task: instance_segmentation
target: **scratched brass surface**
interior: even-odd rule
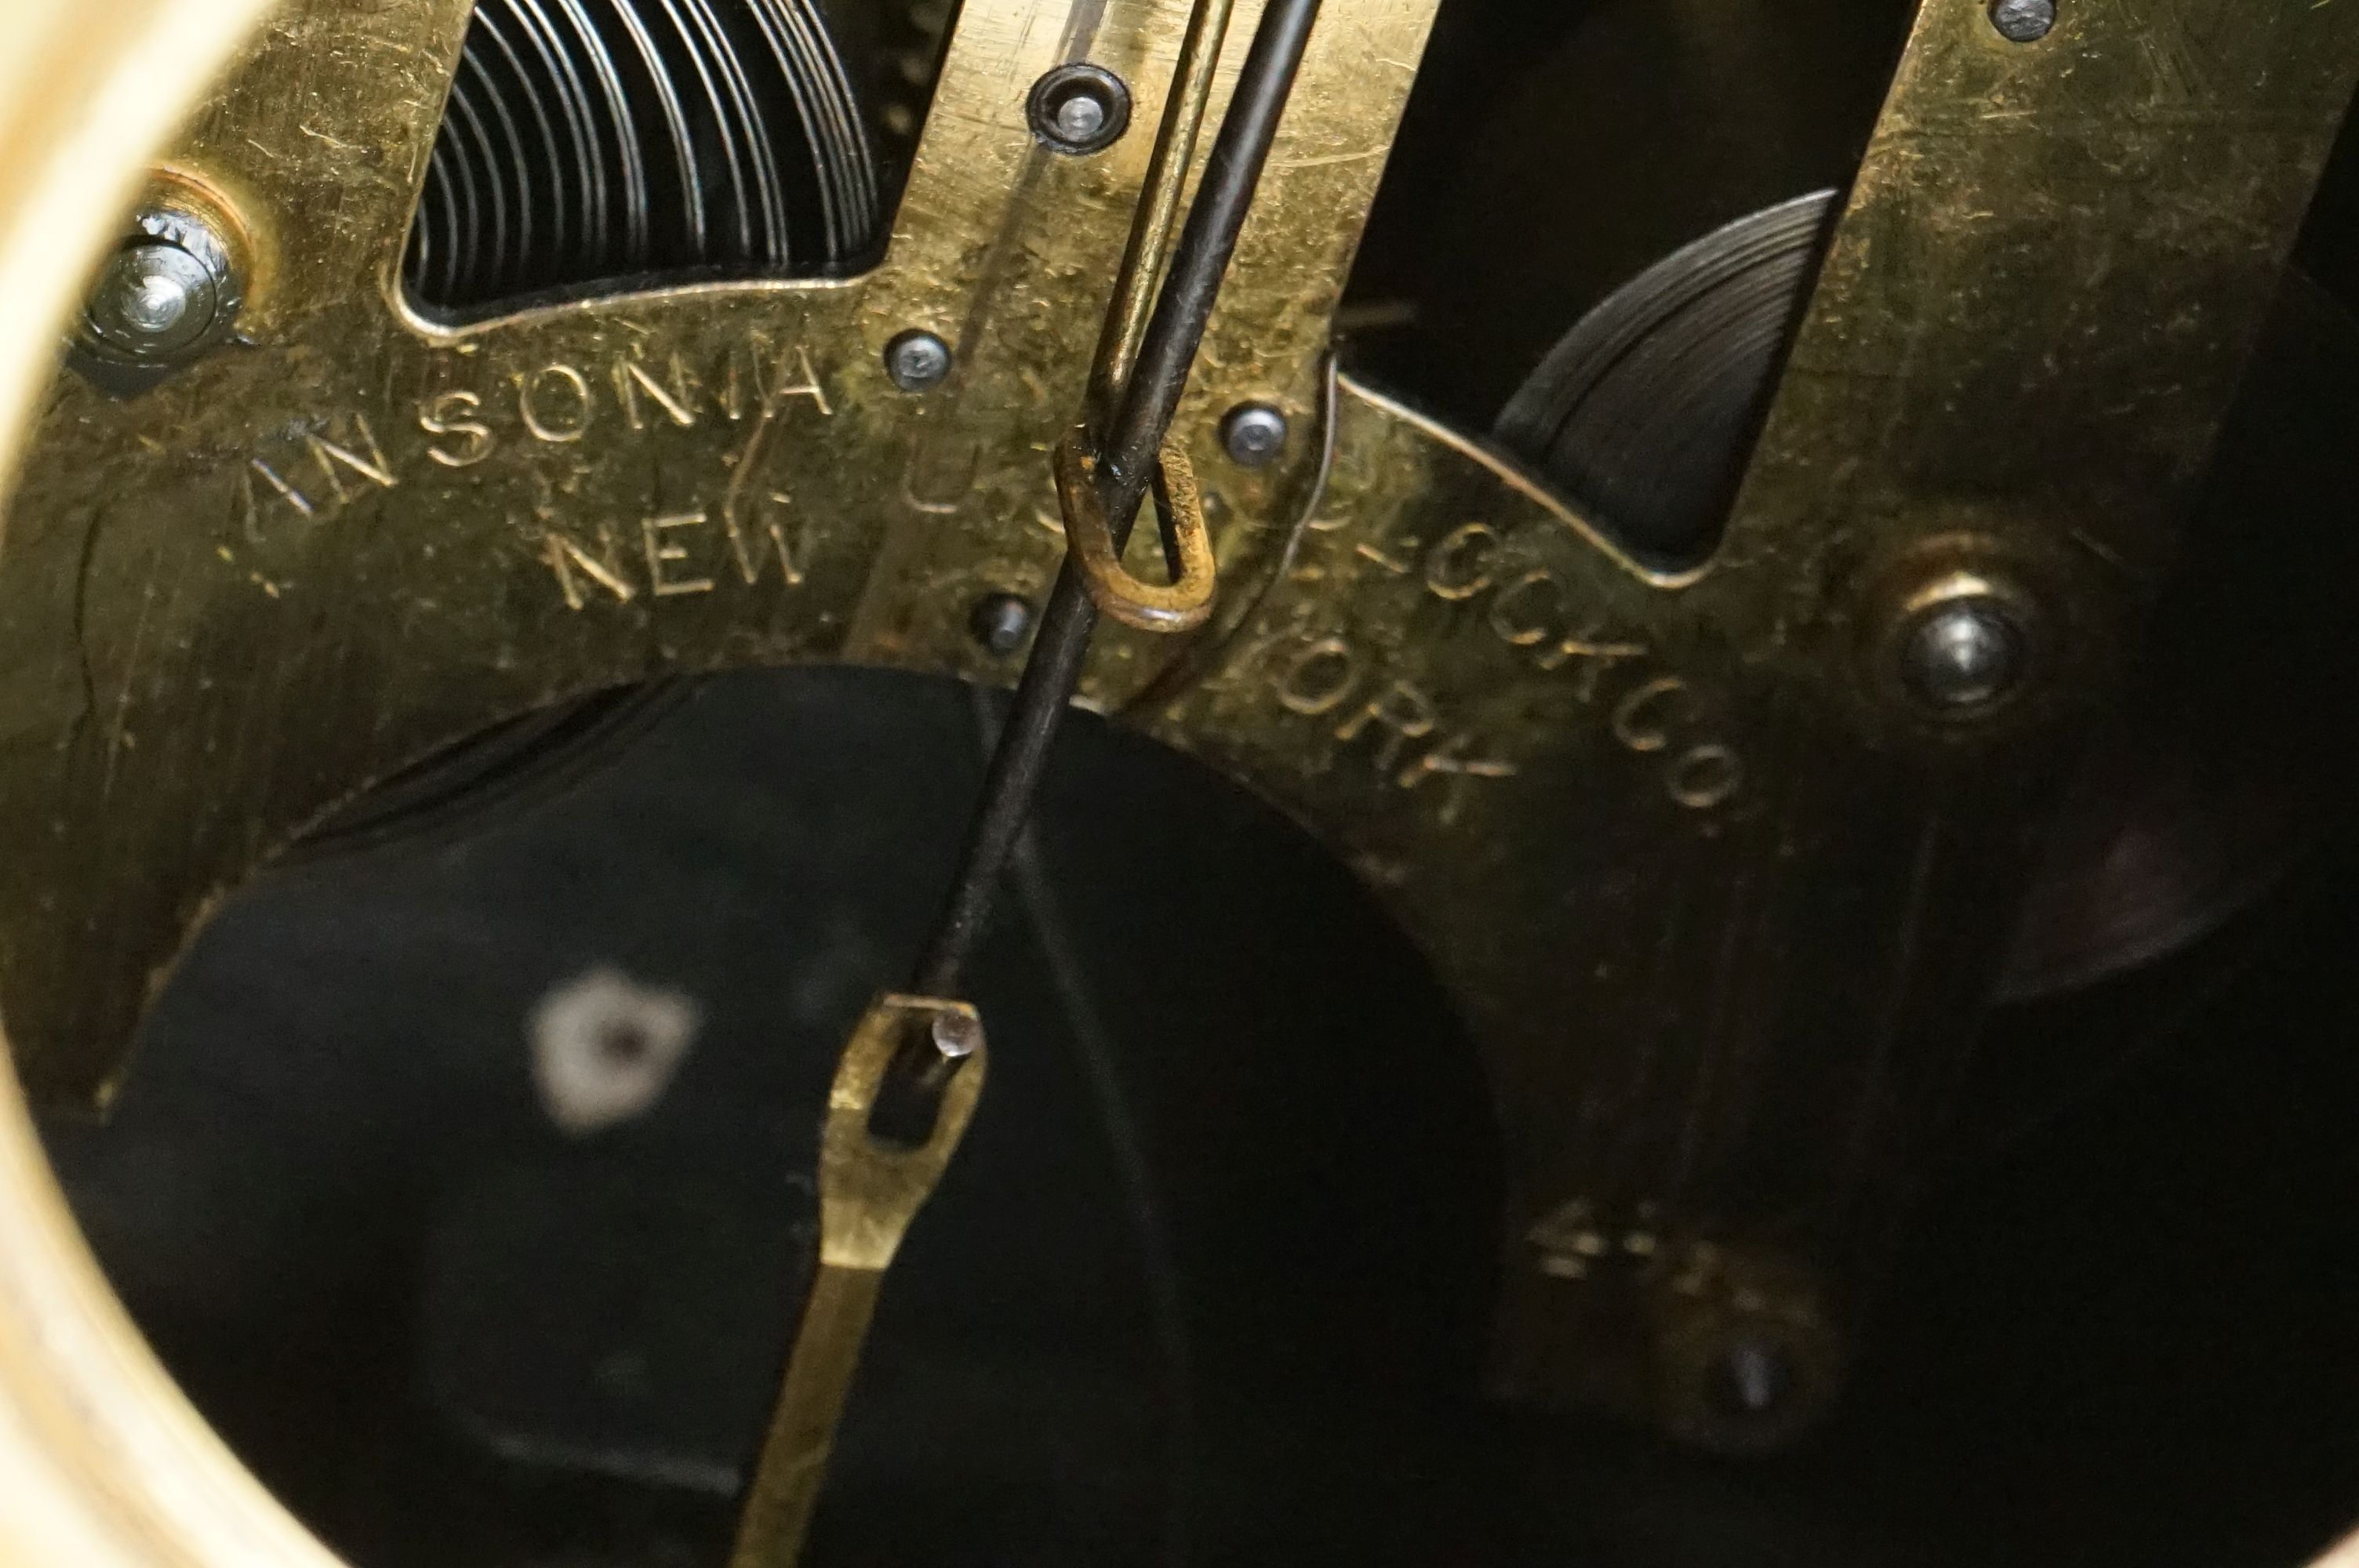
[[[235,1460],[156,1360],[92,1256],[50,1170],[13,1073],[0,1063],[0,1562],[49,1568],[335,1568],[335,1560]],[[10,47],[0,54],[0,469],[14,476],[78,268],[95,256],[142,164],[264,8],[251,0],[10,0]]]
[[[7,687],[0,696],[0,773],[47,824],[38,849],[0,872],[0,907],[54,909],[58,919],[9,929],[0,979],[27,1078],[53,1092],[94,1088],[187,921],[267,849],[358,785],[506,712],[668,670],[835,656],[1008,677],[966,634],[966,607],[985,590],[1043,589],[1062,545],[1048,454],[1076,408],[1187,8],[1174,0],[1123,0],[1069,16],[1062,0],[995,0],[966,10],[883,265],[856,282],[699,287],[442,330],[409,316],[396,297],[395,264],[468,7],[460,0],[310,0],[285,8],[247,64],[168,157],[244,213],[259,259],[245,328],[262,346],[215,357],[144,399],[118,404],[64,378],[40,430],[0,576]],[[1185,427],[1212,472],[1210,408],[1261,395],[1310,419],[1331,311],[1422,40],[1423,5],[1341,5],[1321,29],[1238,271],[1265,284],[1234,290],[1213,330]],[[1136,132],[1095,159],[1050,155],[1028,133],[1023,95],[1040,71],[1082,53],[1134,81]],[[1225,477],[1208,506],[1234,553],[1303,485],[1308,444],[1290,465]],[[896,391],[880,362],[886,341],[912,326],[937,330],[959,354],[950,381],[920,396]],[[1147,642],[1111,644],[1095,686],[1113,694],[1135,680]],[[1230,74],[1248,36],[1251,12],[1232,30]]]
[[[738,1523],[731,1568],[790,1568],[798,1562],[820,1497],[837,1428],[865,1342],[884,1278],[910,1225],[942,1177],[972,1119],[984,1080],[988,1057],[980,1020],[968,1003],[888,994],[876,1000],[853,1027],[831,1087],[817,1181],[821,1217],[817,1270],[801,1313],[756,1468]],[[940,1091],[931,1127],[921,1144],[888,1142],[870,1130],[886,1075],[915,1028],[930,1030],[944,1014],[962,1015],[973,1031],[973,1044]]]
[[[2352,7],[2180,0],[2074,5],[2043,44],[2005,45],[1975,0],[1928,4],[1723,551],[1698,573],[1656,575],[1476,446],[1325,368],[1331,313],[1414,70],[1430,0],[1330,0],[1178,429],[1202,480],[1225,600],[1195,647],[1110,633],[1087,691],[1275,799],[1358,868],[1422,943],[1486,1044],[1509,1151],[1499,1389],[1640,1409],[1710,1439],[1694,1367],[1727,1325],[1760,1326],[1808,1368],[1832,1364],[1848,1301],[1821,1281],[1867,1277],[1919,1126],[1953,1069],[2075,708],[2098,688],[2149,584],[2348,94],[2359,38]],[[699,287],[447,329],[401,308],[395,262],[466,9],[458,0],[298,0],[169,158],[243,213],[257,256],[245,349],[125,404],[60,379],[0,559],[0,781],[15,808],[0,864],[0,1004],[27,1077],[52,1095],[103,1091],[152,983],[210,903],[322,811],[438,746],[533,705],[658,673],[835,658],[1011,679],[965,632],[980,594],[1044,589],[1060,546],[1048,454],[1078,401],[1150,136],[1082,160],[1038,149],[1025,125],[1025,91],[1050,64],[1087,57],[1125,75],[1152,125],[1188,12],[1177,0],[968,0],[885,261],[856,281]],[[1985,728],[1919,719],[1891,673],[1888,608],[1962,563],[1987,568],[2046,605],[2037,691]],[[1247,396],[1287,408],[1299,435],[1281,463],[1248,474],[1220,456],[1217,414]],[[879,362],[888,338],[923,326],[953,344],[958,368],[932,393],[895,391]],[[1257,7],[1233,28],[1224,85]]]

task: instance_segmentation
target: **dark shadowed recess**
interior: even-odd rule
[[[1955,1565],[2060,1561],[2107,1568],[2288,1568],[2359,1509],[2359,1238],[2349,1222],[2359,1080],[2339,1040],[2354,1006],[2359,850],[2330,840],[2281,893],[2161,968],[1999,1016],[1952,1160],[1921,1213],[1832,1428],[1795,1454],[1749,1465],[1684,1457],[1630,1430],[1484,1407],[1474,1393],[1495,1188],[1489,1125],[1472,1052],[1416,957],[1336,866],[1260,806],[1153,745],[1086,721],[1060,753],[1038,833],[976,982],[995,1049],[986,1108],[889,1287],[811,1561],[973,1563],[1283,1563]],[[839,671],[740,675],[703,683],[562,790],[264,877],[209,928],[157,1008],[112,1121],[51,1127],[53,1152],[101,1258],[169,1365],[264,1478],[362,1568],[719,1563],[733,1485],[776,1373],[809,1251],[809,1173],[825,1075],[848,1022],[914,953],[978,773],[978,715],[965,692],[910,677]],[[677,1081],[646,1118],[577,1140],[554,1130],[529,1087],[523,1018],[549,986],[602,962],[695,996],[706,1023]],[[2074,1087],[2026,1096],[2017,1063],[2046,1057]]]

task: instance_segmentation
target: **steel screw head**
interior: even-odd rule
[[[1917,611],[1904,629],[1901,644],[1902,674],[1911,692],[1928,705],[1951,716],[1963,716],[1990,708],[2012,693],[2022,681],[2028,660],[2027,638],[2018,610],[1995,593],[1965,588],[1957,592],[1940,594]]]
[[[1115,143],[1127,129],[1131,99],[1126,84],[1112,72],[1092,64],[1073,63],[1053,69],[1038,79],[1027,99],[1027,116],[1036,139],[1053,151],[1080,157],[1096,153]]]
[[[888,376],[900,390],[913,393],[927,390],[940,384],[948,376],[952,363],[951,351],[942,339],[929,331],[916,330],[897,334],[886,346],[883,358]]]
[[[1085,93],[1075,93],[1066,98],[1055,111],[1053,122],[1056,133],[1066,141],[1077,144],[1088,143],[1103,128],[1108,117],[1104,104],[1095,96]]]
[[[2054,27],[2057,17],[2056,0],[1991,0],[1989,13],[1993,26],[2007,40],[2019,44],[2033,43],[2044,38]]]
[[[144,211],[135,219],[134,233],[106,260],[87,299],[74,345],[77,363],[114,391],[136,390],[197,358],[229,337],[242,302],[239,281],[225,243],[206,223],[188,213],[159,209]]]
[[[978,643],[995,655],[1005,657],[1019,650],[1031,632],[1034,610],[1028,601],[1016,594],[1001,592],[987,595],[977,602],[969,617],[969,628]]]
[[[187,253],[164,245],[141,245],[117,254],[91,302],[92,316],[106,333],[144,344],[173,344],[194,318],[202,319],[213,282]]]
[[[1222,421],[1221,435],[1223,447],[1231,460],[1245,468],[1262,467],[1277,457],[1287,443],[1290,428],[1286,416],[1277,408],[1265,403],[1246,403],[1231,409]]]

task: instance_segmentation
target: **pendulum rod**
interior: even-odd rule
[[[1173,95],[1101,346],[1093,385],[1110,406],[1090,431],[1097,445],[1096,484],[1116,552],[1129,537],[1253,199],[1321,5],[1319,0],[1268,0],[1146,328],[1134,336],[1127,324],[1153,276],[1189,157],[1228,8],[1226,0],[1202,0],[1182,60],[1182,90]],[[1047,755],[1080,679],[1098,619],[1098,608],[1070,551],[1053,587],[992,760],[955,876],[914,981],[921,995],[956,996],[1018,834],[1027,819]],[[1135,340],[1133,362],[1122,363]]]
[[[974,1110],[985,1067],[984,1032],[972,1006],[953,999],[1031,804],[1058,723],[1076,689],[1103,601],[1135,625],[1192,625],[1171,608],[1193,586],[1195,614],[1209,613],[1212,571],[1191,477],[1165,442],[1290,94],[1321,0],[1268,0],[1175,248],[1170,236],[1234,0],[1197,0],[1092,371],[1084,424],[1059,446],[1058,476],[1069,540],[1091,542],[1082,563],[1070,545],[998,744],[953,884],[910,994],[880,997],[856,1025],[837,1066],[820,1154],[820,1256],[737,1528],[730,1568],[793,1568],[799,1560],[885,1274],[910,1223],[940,1178]],[[1156,494],[1175,579],[1172,589],[1146,589],[1120,570],[1119,557],[1150,488]]]

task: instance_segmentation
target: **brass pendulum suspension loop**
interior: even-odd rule
[[[736,1535],[731,1568],[793,1568],[800,1554],[886,1267],[955,1151],[980,1094],[984,1066],[981,1024],[972,1007],[952,998],[1028,807],[1059,720],[1076,689],[1102,600],[1128,623],[1165,631],[1199,623],[1211,608],[1213,570],[1191,472],[1165,441],[1301,61],[1321,0],[1269,0],[1175,250],[1170,232],[1223,39],[1233,0],[1198,0],[1093,369],[1088,420],[1058,447],[1058,476],[1071,546],[1041,621],[958,871],[912,995],[880,998],[856,1025],[839,1065],[822,1141],[821,1255]],[[1174,581],[1166,589],[1137,583],[1119,561],[1148,489],[1155,490]],[[879,1128],[878,1108],[913,1099],[927,1110],[924,1131],[904,1141]]]
[[[1097,489],[1110,552],[1118,560],[1148,488],[1168,467],[1162,449],[1224,275],[1248,212],[1320,6],[1320,0],[1268,0],[1148,320],[1130,355],[1127,322],[1154,272],[1166,201],[1174,201],[1188,162],[1176,149],[1192,135],[1190,74],[1167,116],[1100,350],[1098,387],[1117,389],[1104,418],[1092,422]],[[1029,809],[1057,727],[1077,687],[1099,613],[1086,577],[1070,549],[1041,617],[951,888],[914,985],[924,994],[956,995],[964,965],[987,920],[995,889]],[[1206,76],[1219,49],[1210,18],[1227,10],[1222,0],[1200,0],[1181,67]]]
[[[1077,429],[1055,450],[1054,471],[1068,541],[1068,562],[1077,565],[1093,601],[1104,612],[1136,629],[1159,633],[1182,632],[1205,623],[1212,610],[1215,576],[1213,555],[1191,467],[1182,451],[1169,445],[1158,456],[1153,489],[1171,583],[1161,588],[1139,581],[1122,564],[1107,517],[1099,504],[1096,459],[1088,451],[1085,429]]]

